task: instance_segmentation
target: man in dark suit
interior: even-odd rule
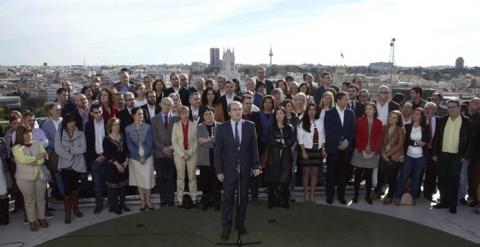
[[[274,83],[270,80],[266,79],[266,68],[264,67],[259,67],[257,70],[257,81],[256,79],[257,85],[259,82],[263,82],[265,84],[266,90],[266,94],[270,94],[274,87]]]
[[[155,91],[147,91],[146,94],[147,100],[147,104],[146,104],[140,107],[143,109],[144,115],[144,121],[149,124],[151,124],[151,119],[160,112],[160,108],[157,104],[157,99]]]
[[[241,100],[241,98],[234,94],[235,86],[234,82],[229,80],[227,82],[226,80],[225,90],[225,94],[219,98],[219,101],[222,105],[223,110],[224,114],[224,118],[225,120],[229,120],[230,118],[227,108],[230,103],[234,101],[236,101],[240,102]]]
[[[120,131],[121,133],[125,133],[125,128],[129,125],[133,123],[133,116],[131,115],[131,111],[134,107],[134,95],[132,92],[128,92],[124,94],[125,108],[118,113],[117,116],[120,120]]]
[[[205,106],[201,105],[201,96],[199,92],[192,92],[190,95],[189,100],[190,104],[189,111],[189,119],[197,124],[203,122],[203,114],[206,108]]]
[[[180,75],[179,73],[180,88],[179,93],[182,104],[186,106],[190,106],[189,98],[191,93],[197,91],[197,89],[193,87],[189,87],[189,83],[187,74],[183,73],[181,73]]]
[[[170,78],[171,87],[165,89],[165,96],[168,97],[171,93],[176,92],[174,93],[179,93],[180,89],[179,78],[177,73],[173,72],[174,73],[171,73],[169,78]]]
[[[432,202],[432,195],[436,193],[437,181],[438,167],[438,163],[432,159],[433,155],[433,141],[435,137],[435,132],[439,122],[439,118],[436,116],[437,106],[434,102],[427,102],[424,107],[424,113],[426,118],[426,122],[430,132],[430,140],[427,146],[427,154],[424,156],[427,157],[427,163],[425,171],[425,177],[423,189],[424,198]]]
[[[99,103],[91,104],[90,112],[92,119],[85,124],[85,135],[87,148],[86,157],[87,164],[89,164],[93,179],[95,199],[96,206],[93,213],[97,214],[103,210],[103,194],[105,190],[105,158],[103,155],[103,140],[106,135],[106,124],[102,115],[102,107]]]
[[[310,89],[311,91],[314,90],[313,93],[314,100],[317,105],[319,104],[322,97],[326,90],[329,89],[333,90],[338,93],[339,92],[339,88],[337,86],[333,85],[332,84],[332,77],[330,73],[326,72],[323,72],[320,78],[320,84],[317,89],[312,88]]]
[[[75,100],[76,108],[73,112],[73,115],[75,118],[76,125],[77,129],[83,131],[84,129],[84,125],[89,121],[90,117],[88,106],[88,101],[85,95],[80,93],[75,96]]]
[[[160,195],[161,207],[168,206],[174,206],[175,180],[175,167],[173,158],[172,135],[173,124],[178,121],[178,117],[171,115],[171,109],[173,105],[173,99],[166,97],[161,100],[161,112],[151,119],[154,144],[154,165],[156,173],[156,181]]]
[[[253,122],[242,120],[242,103],[234,101],[228,107],[228,111],[231,119],[218,126],[215,137],[214,163],[218,179],[224,183],[224,189],[221,221],[223,230],[221,238],[224,241],[228,240],[233,222],[233,211],[235,207],[235,190],[239,190],[240,205],[235,216],[235,225],[240,234],[248,234],[245,225],[245,221],[248,198],[248,183],[250,175],[258,176],[260,172],[260,164],[258,154],[255,126]],[[240,183],[240,188],[237,187]]]
[[[359,90],[358,86],[354,84],[350,84],[348,87],[348,92],[349,102],[347,108],[351,110],[355,113],[355,117],[358,118],[364,115],[364,105],[358,100],[358,96]]]
[[[349,154],[353,148],[353,140],[355,133],[355,114],[349,109],[347,109],[348,99],[347,93],[341,91],[335,96],[336,100],[336,106],[325,113],[324,128],[325,126],[325,144],[327,156],[327,184],[326,188],[327,192],[327,203],[332,205],[336,185],[337,188],[337,197],[340,203],[346,205],[345,194],[345,187],[349,161]]]
[[[460,114],[460,101],[456,100],[450,100],[447,105],[449,116],[441,118],[436,129],[433,153],[434,151],[433,159],[438,161],[438,184],[440,192],[440,202],[433,207],[437,209],[444,208],[449,208],[450,213],[455,214],[458,201],[459,184],[460,180],[460,174],[462,167],[462,161],[468,157],[468,145],[470,137],[470,119]]]
[[[437,104],[437,110],[436,115],[439,117],[443,117],[448,115],[448,111],[447,108],[442,105],[443,97],[441,93],[435,92],[431,95],[431,101]]]

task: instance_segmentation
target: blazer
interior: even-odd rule
[[[469,153],[468,151],[469,147],[469,142],[471,137],[470,122],[469,118],[461,114],[462,122],[460,132],[458,154],[461,158],[469,158]],[[444,116],[446,117],[441,118],[436,127],[435,138],[433,142],[434,148],[433,147],[434,156],[438,156],[442,151],[444,131],[449,116]]]
[[[353,109],[349,108],[355,113],[355,116],[358,120],[358,118],[363,117],[365,109],[365,107],[360,101],[356,101],[355,106],[355,108]],[[348,106],[347,107],[348,109]]]
[[[150,124],[151,124],[151,118],[155,117],[154,116],[150,116],[150,113],[148,109],[148,103],[142,106],[141,107],[142,111],[143,109],[144,115],[144,119],[145,123]],[[155,115],[157,115],[161,110],[159,106],[157,104],[155,107]],[[133,116],[132,119],[133,120]],[[131,122],[133,123],[133,121]]]
[[[173,126],[175,122],[179,121],[179,118],[177,116],[173,116],[169,113],[168,123],[168,127],[169,128],[165,129],[164,124],[164,119],[163,114],[161,112],[151,119],[151,126],[153,134],[154,148],[154,158],[165,158],[165,154],[161,151],[166,147],[172,146],[172,136]]]
[[[394,131],[391,133],[389,133],[389,126],[385,124],[383,134],[383,143],[381,152],[383,156],[384,154],[388,156],[394,161],[400,162],[403,161],[404,150],[405,134],[406,132],[404,127],[396,127]],[[390,148],[387,152],[386,147],[388,145],[390,145]]]
[[[190,106],[189,98],[191,93],[198,90],[194,89],[196,88],[190,87],[188,88],[180,87],[179,93],[182,104],[186,106]]]
[[[336,153],[340,151],[338,148],[339,143],[343,140],[348,140],[349,144],[348,148],[343,151],[353,151],[353,141],[355,134],[355,118],[354,114],[351,110],[346,108],[344,112],[344,122],[343,126],[342,126],[340,117],[336,107],[335,107],[325,112],[324,126],[325,130],[325,146],[328,153]]]
[[[77,109],[73,112],[73,116],[74,114],[77,129],[81,131],[84,131],[84,125],[83,120],[80,114],[78,109]],[[89,115],[88,119],[90,120],[92,119],[91,115]]]
[[[260,165],[257,144],[257,140],[254,122],[243,120],[241,120],[242,127],[241,141],[239,151],[234,142],[234,134],[231,125],[231,121],[227,121],[217,126],[216,130],[215,139],[214,159],[215,169],[217,174],[224,174],[225,181],[231,181],[236,178],[237,170],[237,162],[240,166],[240,172],[243,177],[247,178],[251,176],[251,171],[254,169],[260,169]]]
[[[258,107],[261,107],[261,103],[264,96],[264,94],[257,92],[256,91],[253,98],[253,104]]]
[[[271,92],[274,88],[275,87],[273,82],[271,80],[265,79],[264,82],[265,84],[266,94],[270,94]],[[260,83],[261,81],[261,80],[257,79],[256,82],[257,85],[259,81]]]
[[[407,151],[407,150],[409,146],[413,146],[414,144],[414,142],[410,137],[413,125],[413,123],[411,123],[405,125],[406,135],[405,133],[404,152],[406,155]],[[422,136],[421,141],[426,143],[428,144],[428,143],[430,139],[430,131],[427,125],[423,126],[421,126],[422,130]],[[426,145],[422,147],[423,155],[428,154],[426,153],[427,147],[429,145],[427,145]],[[438,130],[438,125],[437,128]]]
[[[85,131],[84,133],[86,141],[87,150],[86,155],[85,157],[87,162],[89,163],[97,159],[100,155],[96,153],[95,146],[95,133],[94,120],[90,120],[92,121],[88,121],[85,125]],[[105,121],[104,120],[105,134],[106,136],[107,134],[106,127],[107,125]]]
[[[139,160],[142,158],[139,154],[140,144],[142,145],[144,152],[143,158],[146,159],[152,155],[153,147],[153,140],[152,131],[150,125],[146,124],[147,123],[142,123],[138,129],[136,127],[134,123],[126,127],[125,132],[125,136],[129,153],[129,157],[135,160]]]
[[[215,142],[215,136],[216,130],[215,128],[221,123],[217,122],[214,122],[213,130],[213,138],[211,138],[209,142],[205,143],[202,144],[198,143],[197,166],[210,166],[210,148],[214,148]],[[205,123],[201,123],[197,125],[197,141],[201,138],[210,138],[207,127]]]
[[[87,173],[87,168],[85,160],[84,155],[87,149],[87,147],[84,133],[79,130],[75,130],[72,137],[70,137],[66,130],[59,129],[54,142],[55,147],[55,151],[59,157],[58,158],[58,170],[65,169],[72,169],[80,173]],[[70,151],[67,151],[63,144],[67,142],[70,147]]]
[[[48,140],[49,145],[48,146],[46,149],[49,154],[53,153],[55,150],[55,144],[54,146],[55,140],[55,136],[57,132],[57,130],[54,125],[53,121],[51,118],[47,118],[41,125],[41,128],[44,132]],[[61,129],[61,126],[62,122],[60,121],[58,128]]]
[[[183,157],[185,153],[191,157],[196,155],[198,146],[197,141],[197,124],[191,121],[188,122],[188,149],[185,149],[183,144],[184,138],[181,121],[177,121],[177,122],[173,124],[172,137],[172,144],[174,152],[174,155],[178,157]]]
[[[125,133],[125,129],[128,125],[132,124],[134,120],[133,117],[126,107],[118,113],[117,116],[120,120],[120,131],[121,133]]]
[[[46,153],[45,148],[39,142],[33,141],[31,147],[27,147],[23,145],[18,144],[14,146],[12,150],[13,156],[15,160],[16,166],[15,178],[21,180],[25,180],[30,181],[35,180],[39,173],[39,165],[42,165],[45,161],[44,159],[36,161],[36,156],[43,153]]]
[[[226,121],[230,119],[230,116],[228,115],[227,102],[226,95],[223,95],[218,99],[219,101],[222,105],[224,117],[225,122]],[[233,98],[234,102],[235,101],[241,102],[241,98],[236,95],[234,95]]]
[[[325,136],[324,123],[320,120],[322,119],[316,119],[311,123],[309,132],[305,131],[302,126],[303,124],[303,120],[299,123],[296,129],[297,129],[297,136],[298,144],[300,145],[304,145],[304,149],[305,148],[311,149],[313,146],[313,142],[314,128],[316,124],[319,136],[319,145],[318,149],[321,149],[323,145],[325,142]]]
[[[198,123],[200,123],[204,121],[203,115],[204,111],[205,113],[206,107],[202,105],[199,106],[198,115]],[[193,121],[193,115],[191,107],[189,107],[189,120],[192,121]]]
[[[368,130],[368,117],[362,117],[357,119],[356,125],[355,148],[360,152],[364,151],[367,147],[369,135]],[[370,136],[370,148],[372,152],[379,154],[381,150],[383,138],[383,129],[382,122],[378,119],[373,119],[372,126]]]
[[[446,107],[439,105],[437,108],[437,110],[436,115],[441,118],[442,117],[447,116],[448,114],[448,109]]]

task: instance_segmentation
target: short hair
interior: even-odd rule
[[[245,99],[249,99],[253,100],[253,96],[249,93],[245,93],[241,98],[241,102],[244,103]]]
[[[146,88],[144,84],[143,83],[139,83],[135,85],[134,89],[135,91],[139,89],[139,88],[143,86],[145,88]]]
[[[15,144],[13,145],[21,144],[19,145],[23,145],[25,141],[24,140],[24,135],[32,132],[32,130],[29,125],[22,124],[18,126],[15,132]]]
[[[293,76],[289,75],[288,74],[285,78],[285,81],[294,81],[294,80]]]
[[[48,112],[56,106],[60,104],[56,102],[46,102],[43,106],[45,113],[46,111],[48,115],[50,113]]]
[[[107,134],[109,134],[113,131],[112,130],[113,125],[117,120],[120,124],[121,120],[119,118],[114,117],[110,118],[107,122],[106,128],[107,132]]]
[[[178,74],[174,72],[172,72],[169,77],[171,81],[173,79],[171,78],[175,75],[177,75],[178,78]]]
[[[294,96],[294,100],[300,97],[303,97],[306,101],[307,97],[303,92],[299,92]]]
[[[323,77],[328,75],[330,76],[332,75],[328,72],[324,72],[321,74],[321,78],[325,78]]]
[[[307,75],[308,77],[308,75],[312,76],[313,79],[313,75],[310,73],[304,73],[302,77],[304,81]]]
[[[129,92],[124,93],[124,97],[125,96],[129,95],[132,96],[133,99],[135,96],[133,92],[127,91]]]
[[[461,105],[459,100],[455,99],[451,99],[447,101],[447,105],[451,103],[453,103],[457,105],[457,107],[461,107],[459,106]]]
[[[60,88],[58,88],[56,92],[56,95],[59,95],[63,93],[64,92],[68,93],[68,90],[62,87]]]
[[[189,98],[190,99],[192,99],[194,95],[198,95],[201,99],[201,94],[197,91],[190,93]]]
[[[90,112],[93,112],[94,109],[101,109],[102,107],[100,103],[93,103],[90,107]]]
[[[286,108],[287,104],[291,103],[292,105],[292,107],[294,107],[294,103],[293,100],[289,99],[285,99],[281,104],[282,106]]]
[[[261,86],[266,87],[265,83],[261,81],[257,81],[255,88],[255,91],[258,91],[258,88]]]
[[[378,93],[380,90],[381,89],[387,89],[388,91],[389,92],[390,92],[390,88],[389,87],[385,85],[381,85],[381,87],[380,85],[377,91]]]
[[[231,108],[233,104],[238,104],[242,110],[243,108],[243,106],[240,102],[236,101],[232,101],[229,105],[228,103],[227,110],[229,113],[231,110]]]
[[[337,102],[341,99],[346,96],[348,97],[348,94],[347,93],[343,91],[339,91],[335,96],[335,102]]]
[[[345,81],[341,84],[344,85],[348,88],[350,88],[350,85],[352,85],[352,83],[348,81]],[[358,90],[357,91],[358,93]]]
[[[210,112],[215,113],[215,111],[213,107],[208,106],[206,107],[205,108],[203,114],[207,113],[205,112]]]
[[[278,93],[281,95],[283,94],[283,92],[281,88],[275,88],[273,89],[272,89],[270,94],[272,95]]]
[[[432,96],[438,96],[440,100],[444,97],[443,96],[440,92],[436,92],[432,93]]]
[[[173,99],[172,99],[169,97],[163,97],[161,101],[162,104],[164,101],[171,101],[169,102],[173,105],[174,104]]]
[[[189,112],[189,108],[186,106],[183,105],[178,108],[177,109],[178,114],[179,113],[186,112],[188,113]]]
[[[28,111],[24,113],[22,118],[24,119],[28,117],[32,117],[35,118],[35,114],[33,112],[29,111]]]
[[[125,72],[130,75],[131,73],[130,69],[129,68],[125,68],[125,67],[121,69],[120,72],[121,74],[121,72]]]
[[[358,86],[359,85],[353,84],[348,82],[348,89],[349,88],[354,88],[356,91],[357,92],[361,91],[360,90]],[[344,82],[344,83],[346,86],[347,84],[346,85],[347,82]]]
[[[262,100],[261,102],[260,109],[262,110],[264,109],[264,105],[266,100],[271,100],[272,105],[272,109],[275,101],[273,97],[274,96],[269,95],[265,95]]]
[[[438,108],[437,104],[433,102],[427,102],[424,107],[425,108],[427,108],[427,106],[431,106],[430,105],[436,109]]]
[[[421,97],[423,93],[423,92],[421,87],[413,87],[412,86],[411,91],[415,91],[415,93],[420,95]]]
[[[152,95],[156,97],[156,92],[153,90],[149,90],[147,91],[146,91],[145,95],[147,98],[149,94],[154,94]]]
[[[392,102],[393,101],[401,105],[401,103],[402,105],[405,99],[405,95],[402,93],[395,93],[392,98]]]

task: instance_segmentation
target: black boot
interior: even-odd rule
[[[275,199],[275,193],[274,195],[275,187],[271,185],[268,188],[268,208],[271,209],[274,207]]]
[[[359,193],[357,192],[356,191],[352,200],[353,203],[358,203]]]

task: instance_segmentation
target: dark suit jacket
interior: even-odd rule
[[[146,104],[140,107],[143,109],[144,115],[144,119],[145,123],[150,124],[151,124],[151,120],[152,116],[151,118],[148,108],[148,104]],[[158,104],[155,108],[155,115],[159,113],[161,110],[159,106],[158,108]],[[133,121],[133,118],[132,119]]]
[[[133,118],[127,108],[124,108],[124,109],[120,111],[117,115],[117,116],[120,120],[120,131],[121,133],[125,133],[125,128],[129,125],[133,123]]]
[[[359,101],[356,101],[355,107],[354,109],[350,109],[355,113],[355,116],[357,119],[363,116],[364,114],[365,108],[364,110],[365,106]]]
[[[93,120],[86,122],[84,129],[85,137],[87,146],[87,150],[85,158],[86,158],[87,164],[95,160],[100,155],[96,153],[95,148],[95,133],[94,120]],[[107,126],[106,121],[104,125],[106,129]],[[105,137],[106,135],[107,137],[107,132],[105,128]]]
[[[172,87],[168,87],[170,88],[166,88],[164,91],[164,97],[168,97],[170,94],[175,92],[174,88]]]
[[[76,126],[78,130],[82,131],[84,130],[84,126],[82,118],[78,110],[79,109],[75,109],[74,113],[73,111],[73,115],[75,118]],[[89,114],[89,119],[90,121],[91,117]]]
[[[274,83],[273,82],[273,81],[266,79],[265,78],[264,84],[265,82],[265,87],[267,95],[269,95],[271,92],[275,87]],[[257,83],[261,81],[257,79],[256,81]]]
[[[202,105],[200,105],[198,113],[199,120],[198,123],[202,123],[204,120],[203,115],[204,111],[205,113],[206,107]],[[189,117],[190,121],[195,121],[193,120],[193,116],[192,111],[190,106],[189,108]]]
[[[217,174],[224,174],[225,181],[230,181],[235,178],[237,173],[236,170],[238,161],[240,164],[240,172],[242,176],[247,178],[250,177],[252,169],[260,169],[260,165],[257,146],[257,141],[255,127],[254,123],[250,121],[242,120],[242,128],[240,150],[238,150],[234,142],[234,134],[231,126],[231,122],[227,121],[217,126],[215,137],[214,163]]]
[[[226,95],[224,95],[219,98],[219,102],[222,104],[224,115],[224,120],[226,121],[230,119],[230,116],[228,115],[227,102]],[[241,102],[241,98],[236,95],[234,95],[233,100],[236,101]]]
[[[469,146],[468,146],[471,136],[470,123],[470,119],[460,114],[462,121],[460,132],[458,152],[461,158],[468,158],[469,154]],[[433,153],[434,151],[434,156],[438,156],[442,151],[444,132],[447,121],[450,116],[446,116],[441,118],[436,127]]]
[[[181,87],[179,91],[180,96],[182,104],[186,106],[190,106],[189,98],[191,93],[197,91],[196,89],[192,87],[186,88]]]
[[[337,147],[341,141],[346,139],[349,143],[348,148],[344,151],[352,151],[354,147],[353,141],[355,134],[355,116],[352,110],[348,109],[345,109],[344,116],[344,122],[343,126],[342,126],[340,117],[336,107],[326,111],[324,120],[325,136],[326,140],[325,145],[328,153],[336,153],[340,151]]]

